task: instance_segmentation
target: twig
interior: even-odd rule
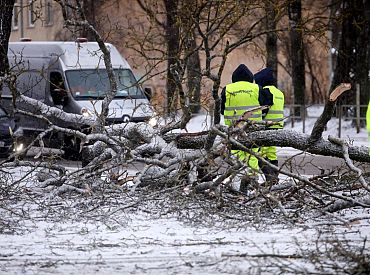
[[[360,182],[362,186],[366,191],[370,192],[370,189],[363,176],[363,173],[361,169],[355,166],[349,156],[348,148],[348,144],[344,141],[338,138],[331,136],[329,136],[328,139],[329,140],[332,142],[341,146],[343,151],[343,157],[348,167],[357,174]]]

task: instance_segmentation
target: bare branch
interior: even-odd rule
[[[325,106],[322,114],[321,115],[317,120],[313,128],[310,138],[310,143],[314,143],[318,141],[322,136],[322,134],[327,124],[327,123],[332,117],[334,110],[336,101],[339,96],[346,91],[347,91],[352,88],[350,83],[341,83],[341,84],[337,86],[331,94]]]

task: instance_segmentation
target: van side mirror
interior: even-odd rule
[[[148,100],[151,100],[152,96],[152,89],[148,87],[145,87],[144,89],[144,93]]]

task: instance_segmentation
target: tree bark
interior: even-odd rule
[[[90,24],[94,26],[94,28],[98,29],[96,17],[96,7],[100,4],[100,0],[83,0],[83,7],[84,13],[86,16],[86,18]],[[94,41],[95,40],[94,33],[87,27],[83,27],[81,32],[81,36],[86,38],[90,41]]]
[[[343,7],[341,11],[342,15],[342,23],[340,29],[339,45],[336,50],[337,54],[335,65],[334,73],[330,89],[331,90],[337,85],[341,82],[353,82],[353,80],[350,76],[351,65],[354,62],[352,53],[354,46],[355,41],[351,35],[351,25],[353,20],[353,16],[350,10],[348,1],[342,1],[342,5]],[[341,100],[344,104],[349,103],[348,98],[353,97],[353,93],[350,95],[348,95]]]
[[[194,30],[190,40],[189,50],[192,52],[189,58],[187,66],[188,85],[190,109],[191,113],[198,113],[200,109],[200,102],[201,80],[201,67],[199,53],[197,49],[196,38]]]
[[[305,72],[304,53],[302,28],[301,5],[301,0],[294,0],[289,5],[289,16],[291,29],[290,34],[291,58],[292,77],[294,96],[294,104],[305,105]],[[295,108],[295,115],[300,115],[300,108]]]
[[[273,72],[275,77],[275,80],[277,80],[277,35],[275,31],[274,31],[267,33],[266,40],[266,49],[267,53],[266,62],[266,66],[272,69]],[[275,8],[276,2],[276,0],[272,0],[270,1],[266,1],[265,3],[266,19],[266,25],[268,30],[275,30],[276,28],[276,16],[277,16]],[[277,81],[275,81],[274,85],[277,86]]]
[[[355,23],[353,24],[356,29],[358,33],[356,42],[355,43],[355,77],[356,83],[360,84],[360,100],[361,104],[367,105],[369,101],[370,97],[369,70],[370,72],[370,10],[369,1],[363,0],[354,1],[355,9]],[[360,110],[362,118],[366,116],[366,108],[362,108]]]
[[[370,25],[370,20],[369,16],[370,10],[366,0],[356,0],[354,1],[342,0],[340,8],[333,6],[335,10],[331,13],[340,13],[339,18],[341,23],[340,27],[339,44],[336,50],[337,55],[336,58],[334,73],[331,85],[331,89],[342,82],[352,82],[352,87],[356,87],[356,84],[360,84],[360,99],[362,104],[366,104],[369,100],[369,80],[368,73],[370,69]],[[344,104],[355,104],[355,97],[353,91],[342,98],[341,102]],[[366,114],[366,109],[362,109],[362,116]],[[331,20],[334,22],[335,18]]]
[[[177,87],[175,74],[178,69],[178,65],[179,43],[179,29],[177,19],[178,21],[178,10],[177,12],[178,4],[178,0],[164,0],[166,11],[166,19],[167,19],[165,28],[167,48],[167,80],[166,84],[167,92],[167,114],[176,109],[176,91]]]
[[[12,14],[15,1],[16,0],[0,0],[0,5],[1,9],[0,14],[0,77],[5,75],[5,74],[9,69],[9,64],[7,56],[9,39],[11,31],[12,18]]]

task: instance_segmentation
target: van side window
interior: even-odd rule
[[[66,103],[67,97],[67,92],[66,92],[64,83],[63,78],[60,72],[51,72],[50,75],[50,94],[54,104],[57,105],[63,105]]]
[[[31,70],[23,70],[17,78],[16,83],[17,90],[23,95],[30,97],[34,99],[43,101],[45,97],[46,81],[45,77],[42,72]]]

